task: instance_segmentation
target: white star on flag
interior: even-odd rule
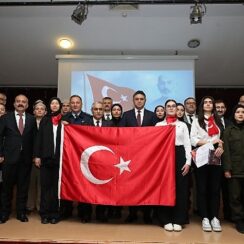
[[[122,101],[128,101],[127,96],[122,94],[121,97]]]
[[[114,166],[120,169],[120,175],[124,172],[122,171],[127,171],[131,172],[131,171],[128,166],[130,164],[131,160],[126,161],[125,162],[121,156],[120,159],[120,163],[115,165]]]

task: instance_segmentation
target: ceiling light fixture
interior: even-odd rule
[[[64,49],[69,49],[73,46],[73,42],[70,40],[66,38],[63,38],[59,40],[59,46]]]
[[[79,3],[76,8],[73,12],[71,16],[71,19],[76,23],[80,25],[86,20],[88,13],[88,0],[85,0],[83,4]]]
[[[200,40],[198,39],[193,39],[189,40],[187,44],[189,48],[197,48],[200,44]]]
[[[195,0],[195,5],[190,7],[190,9],[192,9],[191,13],[190,14],[190,22],[191,24],[195,24],[202,23],[202,17],[206,14],[207,8],[206,10],[206,5],[199,2],[199,0]]]

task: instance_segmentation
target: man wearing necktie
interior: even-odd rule
[[[195,98],[191,97],[189,97],[185,99],[184,104],[185,108],[185,112],[184,121],[190,124],[191,125],[193,121],[196,117],[196,102]]]
[[[130,110],[125,112],[121,120],[121,126],[128,127],[154,126],[156,123],[156,118],[153,112],[150,111],[146,109],[145,110],[146,96],[144,92],[139,90],[140,91],[136,91],[133,95],[133,100],[134,108]],[[137,213],[140,208],[135,206],[133,207],[129,207],[129,214],[126,220],[124,220],[128,223],[136,222],[137,218]],[[145,224],[146,223],[150,223],[152,222],[151,218],[151,214],[152,210],[150,206],[146,206],[144,207],[140,207],[143,212],[144,216],[143,216]]]
[[[112,121],[108,121],[104,119],[104,107],[102,102],[98,101],[99,102],[94,102],[92,105],[92,110],[91,108],[92,114],[93,116],[91,125],[98,127],[109,127],[113,126],[113,125]],[[103,222],[107,222],[108,220],[108,206],[104,205],[97,205],[96,208],[96,220]]]
[[[108,121],[112,120],[111,110],[112,104],[113,106],[113,101],[111,97],[104,97],[102,100],[104,111],[104,119]]]
[[[222,100],[215,100],[215,105],[217,113],[218,114],[220,118],[224,128],[225,128],[230,125],[232,124],[230,120],[226,118],[225,119],[225,114],[227,109],[224,101]]]
[[[191,129],[192,122],[197,118],[196,111],[197,107],[196,105],[196,101],[194,97],[189,97],[184,100],[184,101],[185,110],[184,121],[190,125],[189,128]],[[192,199],[192,203],[194,211],[197,212],[196,195],[196,185],[194,173],[195,163],[194,164],[192,160],[192,171],[190,175],[190,187],[191,187],[190,191],[190,195],[191,195],[192,193],[192,197],[190,196],[189,202],[189,209],[191,206],[191,197]]]
[[[230,221],[231,219],[231,212],[229,204],[228,184],[228,180],[224,175],[224,171],[222,177],[222,182],[221,186],[222,194],[223,207],[224,219]],[[225,128],[232,124],[230,120],[224,117],[227,109],[224,101],[220,99],[219,100],[215,100],[215,105],[217,113],[218,114],[220,118],[224,128]],[[223,164],[223,157],[221,158],[222,162],[222,166]]]
[[[34,139],[37,128],[35,118],[29,114],[25,112],[28,107],[28,98],[23,95],[18,95],[15,99],[14,105],[15,111],[7,113],[7,114],[1,117],[0,126],[0,163],[3,163],[3,186],[1,199],[2,207],[0,217],[0,224],[5,223],[9,218],[11,211],[11,204],[13,187],[16,183],[17,188],[16,203],[16,207],[17,219],[24,223],[28,221],[26,214],[26,207],[31,169],[32,165],[33,149]]]

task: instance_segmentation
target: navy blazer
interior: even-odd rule
[[[26,117],[25,120],[25,125],[24,130],[22,136],[20,133],[17,124],[14,112],[10,112],[0,117],[0,156],[4,156],[4,163],[13,164],[17,163],[19,161],[21,153],[23,153],[24,159],[23,163],[32,164],[34,138],[36,134],[37,130],[36,122],[35,117],[25,112]]]
[[[81,111],[78,117],[76,118],[75,119],[72,113],[72,112],[67,113],[66,115],[62,117],[62,120],[69,122],[70,124],[85,125],[89,125],[92,118],[92,116],[91,115],[86,113],[82,111]]]
[[[136,117],[135,113],[135,109],[133,109],[128,111],[127,111],[124,113],[120,123],[120,126],[125,127],[136,127],[138,126]],[[141,126],[154,126],[156,123],[156,118],[154,113],[146,109],[144,109],[144,114],[142,124]]]

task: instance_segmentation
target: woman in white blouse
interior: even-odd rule
[[[199,213],[202,218],[202,229],[205,231],[222,231],[220,223],[218,219],[218,215],[220,202],[220,191],[222,170],[220,165],[208,164],[195,169],[197,192],[197,204]],[[221,121],[216,112],[214,100],[211,96],[208,96],[203,97],[199,106],[198,114],[198,118],[194,120],[192,124],[190,137],[192,146],[197,147],[201,146],[207,143],[211,143],[215,146],[215,151],[214,153],[216,157],[220,158],[223,152],[223,143],[220,138],[222,127]]]
[[[189,223],[188,214],[188,201],[189,197],[188,178],[188,173],[190,168],[191,162],[191,146],[190,142],[189,133],[187,126],[184,122],[178,120],[176,116],[176,107],[177,105],[175,100],[170,99],[166,101],[165,106],[166,117],[163,121],[156,124],[158,126],[174,125],[176,128],[175,152],[176,172],[176,203],[174,207],[164,206],[160,206],[158,209],[158,215],[160,223],[164,225],[164,229],[168,231],[182,231],[182,225]]]

